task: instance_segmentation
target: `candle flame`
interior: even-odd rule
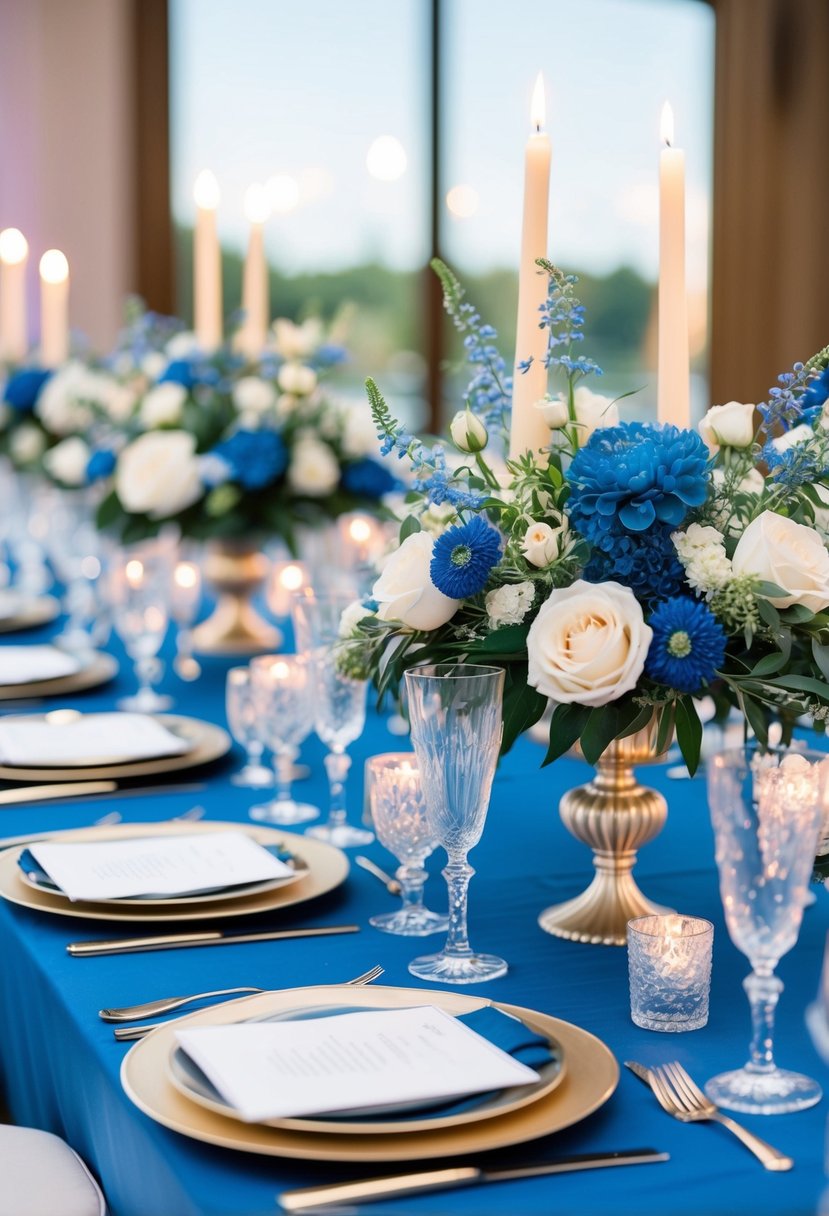
[[[180,562],[176,567],[174,573],[174,580],[177,586],[183,589],[191,589],[197,586],[199,575],[198,567],[194,563],[188,562]]]
[[[143,564],[140,560],[132,559],[126,563],[125,571],[126,579],[132,588],[137,589],[142,585],[144,572]]]
[[[252,224],[264,224],[270,217],[272,209],[269,194],[263,185],[254,182],[246,191],[244,203],[244,211],[246,220]]]
[[[662,109],[660,129],[662,141],[669,147],[673,145],[674,139],[674,116],[672,107],[666,99]]]
[[[285,680],[290,674],[290,669],[288,665],[285,661],[281,660],[273,664],[271,671],[274,678],[278,680]]]
[[[279,576],[279,581],[282,587],[288,591],[296,591],[300,589],[304,582],[304,573],[302,567],[296,564],[289,564],[284,567]]]
[[[371,523],[366,519],[362,517],[357,517],[351,521],[349,528],[349,533],[351,538],[355,543],[360,544],[367,542],[370,538],[372,533]]]
[[[220,192],[216,176],[209,170],[203,170],[198,175],[194,184],[194,199],[197,206],[201,209],[213,210],[217,209],[220,201]]]
[[[28,255],[28,243],[20,230],[16,228],[7,228],[0,232],[0,262],[9,265],[22,263]]]
[[[41,279],[47,283],[56,284],[65,282],[69,276],[69,266],[66,256],[60,251],[56,249],[46,250],[40,259],[39,270]]]
[[[540,131],[545,123],[546,115],[545,92],[543,76],[541,72],[539,72],[534,85],[531,104],[531,122],[536,131]]]

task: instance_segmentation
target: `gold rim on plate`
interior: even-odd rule
[[[177,1022],[217,1024],[232,1017],[243,1002],[233,1002],[165,1024],[134,1045],[122,1062],[121,1083],[130,1101],[156,1122],[195,1140],[250,1153],[317,1161],[394,1162],[466,1155],[528,1142],[567,1128],[590,1115],[608,1100],[618,1084],[619,1068],[614,1056],[602,1041],[581,1028],[539,1012],[454,992],[416,990],[419,996],[452,1012],[468,1012],[489,1004],[514,1015],[539,1032],[557,1040],[568,1063],[567,1073],[558,1088],[531,1104],[489,1120],[427,1131],[396,1135],[337,1135],[298,1131],[240,1122],[214,1113],[192,1103],[175,1089],[167,1074],[167,1062]],[[280,1000],[313,999],[318,995],[344,998],[343,988],[327,986],[243,998],[247,1016],[256,1016],[280,1009]],[[410,999],[413,989],[373,988],[387,996],[398,991]]]
[[[498,1117],[540,1100],[551,1092],[564,1080],[566,1061],[558,1041],[545,1030],[521,1018],[522,1023],[546,1037],[557,1059],[558,1067],[547,1065],[539,1082],[510,1087],[489,1095],[479,1095],[481,1101],[471,1109],[453,1114],[405,1118],[402,1111],[396,1118],[339,1115],[336,1119],[310,1116],[263,1120],[263,1126],[334,1135],[401,1135],[454,1127]],[[344,990],[341,986],[324,998],[312,997],[305,989],[296,990],[295,999],[273,1012],[288,1020],[291,1013],[311,1014],[315,1010],[339,1008],[391,1009],[440,1004],[444,994],[412,989],[408,990],[373,985]],[[207,1110],[234,1120],[240,1120],[238,1113],[226,1103],[199,1092],[185,1074],[180,1061],[181,1048],[172,1042],[167,1062],[168,1077],[175,1088],[186,1098]],[[230,1021],[268,1021],[267,1017],[237,1017],[230,1016]],[[187,1016],[188,1024],[204,1024],[203,1020]],[[492,1002],[471,998],[479,1008]],[[293,995],[288,992],[278,994],[284,998]],[[459,1010],[447,1008],[446,1012],[455,1013]]]
[[[62,696],[102,685],[113,679],[118,674],[118,664],[114,656],[101,652],[97,652],[77,671],[61,676],[21,683],[0,685],[0,701],[52,696]]]
[[[101,903],[93,902],[69,902],[66,897],[28,886],[17,864],[22,848],[9,848],[0,853],[0,897],[14,904],[54,915],[148,925],[224,919],[274,912],[312,900],[340,886],[349,872],[349,863],[344,853],[327,843],[308,837],[262,826],[218,821],[189,823],[179,822],[124,824],[117,827],[117,839],[224,830],[242,830],[263,845],[287,842],[291,853],[307,866],[307,871],[295,880],[264,890],[208,900],[203,897],[154,901],[148,908],[147,901]],[[54,838],[61,842],[110,840],[114,835],[112,825],[56,833]]]
[[[188,751],[177,754],[127,762],[108,763],[92,767],[19,767],[0,764],[0,779],[23,782],[64,781],[154,776],[196,767],[210,763],[224,756],[231,748],[232,742],[227,732],[217,725],[198,719],[176,715],[160,714],[154,716],[163,725],[192,744]]]
[[[47,595],[30,597],[21,596],[19,605],[15,612],[8,616],[0,617],[0,633],[7,633],[26,630],[46,624],[56,619],[60,612],[60,604],[57,598]]]

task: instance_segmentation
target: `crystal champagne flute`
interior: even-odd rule
[[[157,656],[165,638],[168,624],[166,573],[161,563],[149,557],[122,556],[114,565],[109,579],[114,606],[114,624],[129,656],[133,661],[139,687],[136,694],[119,700],[118,708],[139,713],[161,712],[173,706],[172,698],[155,693],[153,686],[160,678],[163,668]]]
[[[826,797],[829,758],[818,752],[766,749],[756,744],[714,755],[708,766],[708,792],[716,843],[716,856],[727,927],[733,943],[748,957],[753,971],[743,982],[751,1007],[753,1034],[749,1060],[743,1067],[714,1077],[704,1088],[715,1104],[744,1113],[767,1114],[786,1113],[804,1109],[820,1101],[821,1089],[812,1078],[779,1068],[773,1056],[774,1014],[784,984],[773,974],[780,958],[795,945],[800,927]]]
[[[446,944],[441,952],[416,958],[408,967],[417,978],[450,983],[473,983],[497,978],[507,972],[507,963],[499,957],[472,951],[467,934],[467,907],[469,879],[475,874],[466,857],[482,836],[502,735],[502,703],[504,671],[497,667],[444,663],[413,668],[405,673],[413,745],[417,755],[426,802],[428,822],[434,839],[447,851],[448,861],[443,873],[449,887],[449,926]]]

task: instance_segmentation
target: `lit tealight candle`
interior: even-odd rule
[[[274,564],[267,595],[269,609],[276,617],[285,618],[290,615],[293,594],[310,585],[308,568],[304,563],[293,561],[282,561]]]
[[[46,250],[40,260],[39,269],[41,284],[41,320],[40,357],[43,367],[56,367],[67,359],[69,351],[68,303],[69,297],[69,266],[66,256],[57,249]]]
[[[16,228],[8,228],[0,232],[0,359],[15,363],[25,359],[28,348],[26,309],[26,274],[28,258],[28,244],[22,233]]]
[[[242,308],[244,316],[237,338],[237,346],[248,357],[255,358],[261,355],[265,346],[269,322],[268,270],[264,246],[264,226],[272,211],[268,193],[264,186],[256,184],[249,187],[245,197],[245,215],[250,225],[249,242],[243,273],[242,290]]]
[[[193,293],[194,327],[199,346],[208,353],[216,349],[222,342],[222,290],[221,257],[216,215],[220,200],[220,191],[215,175],[207,169],[197,176],[194,186],[194,198],[196,206],[193,259]]]
[[[383,531],[378,522],[370,516],[360,513],[350,513],[340,517],[339,524],[343,552],[351,555],[354,564],[363,565],[372,561],[378,556],[383,544]]]
[[[143,585],[144,577],[144,567],[142,562],[137,559],[131,559],[126,563],[125,570],[126,581],[132,589],[138,589]]]
[[[628,924],[628,939],[631,1015],[634,1023],[647,1029],[674,1032],[697,1029],[707,1024],[713,935],[713,925],[707,920],[675,914],[634,918]]]
[[[171,615],[178,624],[186,626],[192,623],[198,611],[201,599],[201,574],[198,564],[190,561],[181,561],[176,564],[173,574],[173,582],[171,598]]]

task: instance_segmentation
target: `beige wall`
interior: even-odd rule
[[[67,254],[71,271],[71,324],[100,349],[110,344],[120,324],[124,297],[133,287],[133,146],[131,0],[0,0],[0,227],[16,226],[24,232],[30,243],[29,289],[32,338],[37,336],[37,262],[44,249],[57,246]]]

